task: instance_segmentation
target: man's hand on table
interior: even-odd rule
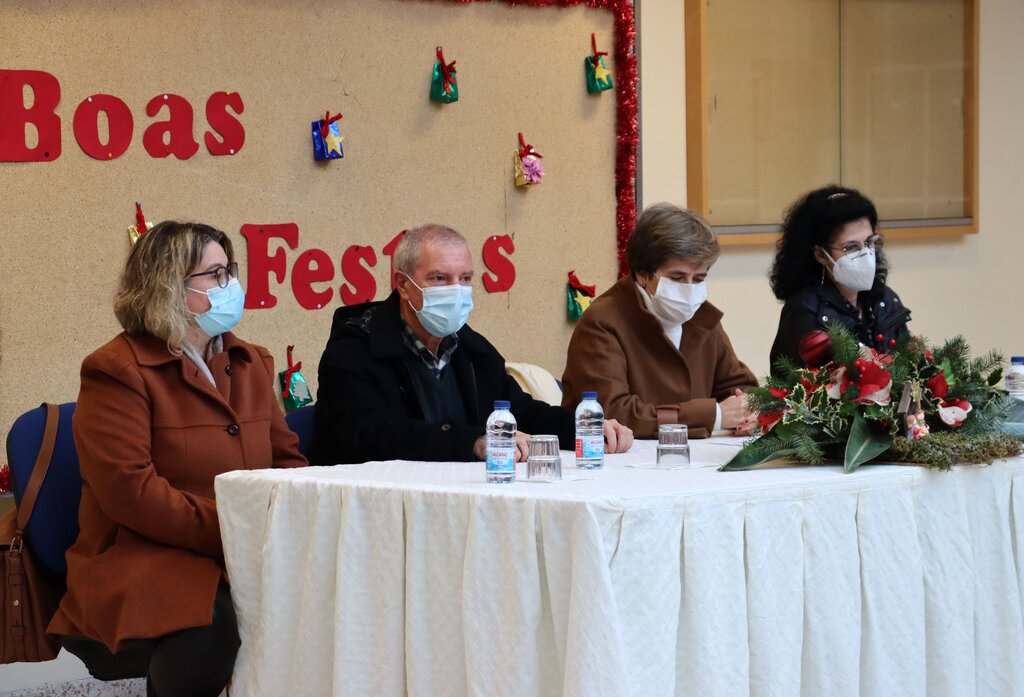
[[[622,453],[627,451],[631,448],[634,439],[632,430],[619,422],[615,419],[607,419],[604,424],[605,453]]]
[[[620,453],[628,451],[631,447],[634,439],[632,430],[620,423],[615,419],[607,419],[604,424],[605,453]],[[528,459],[530,439],[530,435],[521,431],[516,431],[516,448],[515,459],[516,463]],[[475,457],[480,460],[486,460],[486,436],[480,436],[475,443],[473,452]]]
[[[518,430],[516,433],[516,445],[515,462],[525,461],[528,457],[529,451],[530,435]],[[486,434],[478,438],[474,445],[473,453],[476,458],[480,460],[486,460]]]

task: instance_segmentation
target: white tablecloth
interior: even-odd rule
[[[248,696],[461,697],[545,696],[590,697],[747,696],[1007,697],[1024,695],[1024,459],[940,472],[913,467],[867,466],[848,476],[838,467],[794,467],[738,473],[718,473],[713,467],[668,471],[626,467],[653,461],[653,443],[638,442],[632,453],[610,457],[593,479],[552,483],[485,484],[482,463],[386,462],[301,470],[240,472],[218,476],[216,489],[226,557],[242,640],[231,693]],[[720,463],[736,450],[732,445],[691,441],[694,460]]]

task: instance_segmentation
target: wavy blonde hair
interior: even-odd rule
[[[164,221],[156,225],[140,237],[131,250],[124,269],[114,303],[114,313],[124,330],[131,335],[150,334],[164,340],[172,353],[178,354],[191,328],[195,326],[195,319],[186,304],[185,278],[198,267],[207,244],[214,242],[222,246],[230,263],[234,261],[233,246],[226,234],[208,225],[173,221]]]

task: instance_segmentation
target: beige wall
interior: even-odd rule
[[[1024,92],[1020,88],[1020,75],[1024,73],[1024,54],[1019,47],[1019,33],[1024,27],[1024,3],[1019,0],[981,0],[980,55],[980,195],[979,234],[951,239],[891,243],[887,249],[892,267],[890,282],[913,312],[912,330],[936,341],[961,332],[977,353],[994,347],[1007,355],[1024,354],[1024,303],[1024,280],[1019,259],[1024,251],[1021,240],[1024,211],[1024,139],[1020,131],[1024,118]],[[665,200],[685,205],[686,179],[680,168],[685,161],[684,118],[680,68],[663,64],[667,60],[682,60],[682,0],[640,0],[642,86],[641,112],[642,203]],[[765,275],[773,253],[769,246],[728,247],[711,273],[709,296],[726,314],[725,325],[739,354],[759,376],[767,373],[769,348],[775,333],[780,306],[770,293]]]
[[[297,249],[273,240],[268,254],[283,253],[287,276],[268,280],[277,306],[247,310],[238,334],[270,349],[280,369],[290,343],[314,391],[318,364],[336,308],[342,305],[343,254],[350,245],[370,246],[378,259],[372,271],[379,300],[390,292],[389,261],[382,249],[401,230],[426,221],[445,223],[466,234],[478,270],[471,323],[512,360],[538,363],[560,374],[573,327],[565,312],[566,271],[575,270],[582,281],[604,290],[615,280],[615,93],[587,94],[583,70],[592,31],[604,49],[612,49],[613,14],[588,7],[540,8],[481,2],[468,5],[398,0],[338,4],[335,0],[288,2],[234,0],[112,4],[104,0],[1,0],[0,68],[49,71],[60,83],[63,153],[52,162],[0,162],[0,228],[4,269],[0,281],[0,441],[17,415],[43,401],[71,401],[78,395],[80,361],[119,331],[110,307],[114,289],[130,247],[125,229],[134,222],[134,201],[141,201],[149,220],[186,219],[215,224],[232,237],[250,298],[256,297],[255,254],[239,232],[243,224],[295,223],[299,229]],[[123,155],[101,162],[85,155],[72,132],[76,105],[96,92],[117,95],[134,113],[133,143]],[[168,116],[146,116],[148,100],[166,91],[181,95],[194,106],[192,134],[201,147],[191,159],[155,159],[143,147],[144,130]],[[203,145],[206,99],[221,89],[243,96],[246,141],[235,157],[212,157]],[[506,292],[486,292],[482,248],[491,235],[514,238],[515,284]],[[328,110],[342,113],[345,159],[314,163],[309,124]],[[460,101],[442,106],[427,99],[438,43],[459,69]],[[547,176],[541,185],[522,190],[512,183],[518,131],[543,154]],[[297,267],[315,249],[330,261],[312,289],[327,296],[321,308],[303,309],[293,291]],[[161,50],[112,50],[95,37],[157,36]]]

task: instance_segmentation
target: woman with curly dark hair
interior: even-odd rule
[[[864,345],[883,350],[892,346],[900,335],[907,333],[910,311],[886,284],[888,270],[882,247],[882,238],[877,230],[878,216],[874,203],[854,189],[831,185],[807,193],[787,211],[770,274],[770,283],[775,296],[784,302],[770,358],[773,372],[778,358],[785,356],[799,367],[805,363],[800,356],[800,342],[808,333],[838,322],[850,329]]]

